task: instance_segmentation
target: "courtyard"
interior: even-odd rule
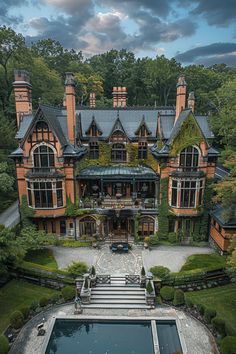
[[[167,267],[173,272],[178,272],[185,262],[188,256],[196,254],[209,254],[215,252],[209,247],[176,246],[159,246],[153,249],[149,250],[137,245],[132,245],[132,249],[127,253],[112,253],[108,244],[104,244],[99,250],[85,247],[76,248],[52,247],[53,253],[59,269],[65,268],[73,262],[81,261],[86,263],[89,267],[94,265],[98,274],[139,274],[143,264],[147,272],[151,267],[159,265]]]

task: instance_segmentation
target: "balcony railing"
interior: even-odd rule
[[[59,170],[53,167],[35,167],[29,170],[28,169],[27,176],[30,177],[50,177],[62,177],[63,175],[63,173]]]
[[[132,198],[106,198],[106,197],[102,199],[92,199],[88,200],[84,199],[81,200],[81,207],[85,208],[89,208],[96,209],[94,208],[111,209],[129,209],[133,208],[142,209],[155,209],[157,206],[157,202],[154,198],[144,199],[137,199],[133,200]]]

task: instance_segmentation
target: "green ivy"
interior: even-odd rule
[[[22,195],[21,199],[20,210],[21,222],[23,227],[26,227],[32,225],[32,223],[31,219],[33,218],[34,214],[34,210],[28,206],[28,200],[26,195]]]
[[[88,214],[90,214],[94,212],[94,210],[88,209],[79,209],[78,204],[79,203],[72,203],[71,198],[69,197],[67,197],[67,201],[65,213],[65,216],[70,217],[79,217]]]
[[[158,229],[157,236],[159,240],[163,239],[167,239],[168,235],[169,224],[168,213],[169,215],[168,196],[168,184],[169,180],[168,178],[164,178],[160,180],[160,188],[161,202],[159,206],[158,225],[159,225]]]
[[[190,114],[186,121],[183,122],[181,129],[177,136],[175,138],[172,145],[170,153],[170,156],[175,157],[185,148],[189,146],[197,145],[201,144],[199,143],[204,140],[204,138],[201,131],[196,122],[192,114]]]

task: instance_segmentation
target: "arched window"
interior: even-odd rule
[[[124,162],[126,161],[126,157],[127,155],[125,145],[120,143],[115,143],[117,144],[113,144],[112,147],[111,158],[113,162]]]
[[[34,167],[41,168],[46,168],[53,167],[55,164],[54,157],[54,153],[53,149],[46,145],[41,145],[35,149],[33,153]]]
[[[199,154],[198,149],[192,146],[189,146],[181,151],[180,156],[180,166],[188,170],[193,170],[197,168],[198,166],[199,158]]]
[[[141,218],[139,223],[138,234],[141,236],[146,237],[144,236],[149,236],[154,234],[154,219],[153,219],[150,217],[145,217]]]
[[[83,235],[90,236],[94,236],[92,235],[96,234],[96,222],[94,218],[89,216],[85,216],[87,217],[82,218],[79,223],[80,235],[83,236]]]

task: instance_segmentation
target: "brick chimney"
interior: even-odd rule
[[[113,106],[114,108],[119,107],[126,107],[126,101],[127,91],[126,87],[113,87],[113,93],[112,91],[113,99]]]
[[[29,77],[29,73],[27,71],[23,70],[14,70],[14,77],[15,81],[13,82],[13,86],[15,98],[17,124],[18,129],[20,124],[21,119],[24,114],[31,114],[32,112],[32,87],[30,83]]]
[[[89,104],[90,108],[95,108],[96,106],[96,94],[95,92],[91,92],[89,96]]]
[[[195,97],[194,92],[190,92],[188,98],[188,109],[189,107],[194,114],[195,106]]]
[[[181,74],[178,79],[177,86],[176,84],[177,89],[176,102],[176,110],[175,123],[179,116],[179,115],[184,108],[185,110],[186,104],[186,89],[187,85],[185,81],[185,78],[183,74]]]
[[[67,111],[67,124],[68,136],[70,143],[74,145],[75,141],[75,90],[75,82],[73,73],[69,72],[66,73],[65,86],[65,104]]]

